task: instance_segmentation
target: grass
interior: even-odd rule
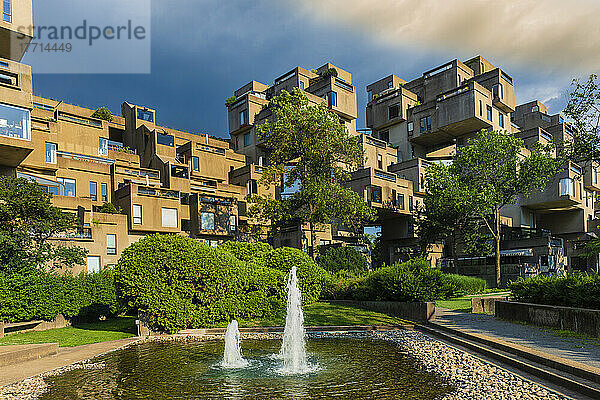
[[[471,297],[462,296],[464,297],[459,297],[451,299],[445,300],[435,300],[435,306],[452,310],[464,312],[472,312],[471,303]]]
[[[305,326],[343,326],[366,325],[397,325],[402,323],[402,320],[388,315],[376,312],[352,307],[323,302],[319,302],[304,307]],[[240,321],[240,327],[279,326],[285,325],[285,314],[283,313],[277,317],[262,320]]]
[[[28,332],[12,334],[0,339],[0,345],[14,345],[27,344],[50,343],[59,343],[59,347],[72,347],[87,344],[96,343],[120,339],[136,336],[135,317],[118,317],[110,320],[88,323],[74,324],[73,326],[37,332]]]

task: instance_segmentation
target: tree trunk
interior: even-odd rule
[[[453,261],[454,265],[453,266],[456,274],[458,274],[459,273],[458,268],[457,258],[456,241],[456,233],[454,230],[453,234],[452,243],[452,253]]]
[[[501,269],[500,246],[501,237],[500,232],[500,213],[498,208],[495,213],[495,229],[496,231],[494,235],[495,245],[495,251],[496,273],[496,281],[497,289],[501,287]]]
[[[313,221],[309,222],[310,237],[310,241],[309,254],[312,259],[315,259],[316,255],[315,254],[315,249],[316,235],[314,231],[314,226]]]

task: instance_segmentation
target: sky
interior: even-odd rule
[[[237,89],[253,79],[271,85],[274,79],[299,65],[311,69],[330,62],[352,73],[358,96],[358,128],[365,128],[366,85],[393,73],[406,80],[417,78],[424,72],[456,58],[463,61],[480,54],[515,78],[517,104],[537,99],[545,103],[552,113],[560,112],[565,105],[572,79],[586,77],[600,71],[600,26],[595,19],[600,13],[600,3],[594,0],[546,1],[516,0],[314,0],[151,0],[150,73],[104,74],[56,74],[36,73],[36,63],[32,62],[35,94],[90,108],[105,106],[118,115],[124,101],[157,109],[157,124],[186,131],[227,137],[227,111],[223,102]],[[46,20],[65,13],[60,7],[43,8],[45,0],[34,0],[34,15],[43,15]],[[106,10],[94,9],[95,16],[116,12],[105,2],[78,0],[106,6]],[[135,62],[145,63],[144,56]]]

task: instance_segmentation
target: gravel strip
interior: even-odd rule
[[[442,400],[502,400],[525,399],[563,400],[568,398],[557,395],[538,385],[505,370],[483,361],[463,351],[456,349],[417,331],[399,330],[390,332],[340,333],[309,333],[308,337],[319,338],[338,336],[347,336],[382,339],[397,344],[411,356],[423,370],[436,374],[457,389],[446,396]],[[61,374],[76,369],[88,369],[103,368],[103,363],[94,363],[92,359],[69,365],[11,385],[0,387],[0,400],[36,400],[47,390],[48,386],[45,381],[45,377]],[[166,335],[149,337],[144,341],[199,341],[222,340],[222,335]],[[281,339],[281,333],[244,333],[242,339]],[[141,344],[142,340],[123,347]]]
[[[402,330],[393,332],[373,333],[374,336],[395,343],[407,351],[424,370],[437,374],[456,388],[456,391],[445,396],[443,400],[478,400],[482,399],[491,400],[536,399],[563,400],[568,398],[551,392],[539,385],[526,380],[510,372],[483,361],[470,354],[447,345],[420,332]]]

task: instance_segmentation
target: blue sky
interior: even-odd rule
[[[421,37],[410,31],[422,32],[417,15],[411,22],[397,30],[389,29],[399,19],[383,21],[388,30],[376,29],[385,18],[363,21],[359,12],[364,5],[360,0],[318,2],[307,0],[301,5],[285,0],[152,0],[151,74],[36,74],[36,65],[32,65],[34,76],[34,90],[36,94],[91,108],[106,106],[120,115],[120,104],[125,101],[157,109],[157,122],[162,125],[193,132],[201,132],[223,137],[227,137],[227,122],[224,101],[236,89],[253,79],[269,84],[278,76],[299,65],[310,69],[331,62],[351,72],[358,91],[358,128],[365,126],[366,85],[391,73],[408,80],[418,77],[425,71],[455,58],[466,59],[479,53],[506,71],[516,79],[517,101],[521,103],[538,98],[546,102],[552,112],[559,112],[564,105],[571,79],[593,72],[593,60],[578,59],[573,70],[561,59],[577,37],[556,41],[545,32],[528,33],[529,38],[545,35],[542,43],[551,42],[552,46],[537,54],[526,47],[540,48],[540,42],[528,42],[517,39],[500,46],[492,27],[488,33],[485,23],[479,25],[479,41],[471,41],[457,35],[440,44],[439,35],[446,36],[443,32],[428,31]],[[428,0],[416,3],[412,0],[405,0],[399,3],[427,4]],[[452,27],[453,31],[464,29],[469,34],[469,26]],[[435,10],[422,9],[423,15],[431,15]],[[40,8],[40,0],[34,0],[34,11]],[[316,9],[326,3],[331,9]],[[578,54],[568,53],[573,61]],[[448,0],[464,2],[469,0]]]

